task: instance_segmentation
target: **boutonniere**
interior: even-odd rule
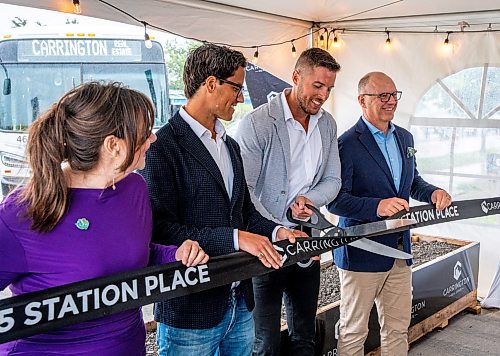
[[[407,158],[409,158],[414,157],[417,151],[415,148],[411,147],[407,147]]]

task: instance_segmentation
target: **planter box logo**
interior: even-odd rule
[[[453,267],[453,277],[456,282],[455,282],[444,289],[442,295],[446,297],[453,297],[464,292],[466,288],[470,285],[470,278],[467,274],[467,269],[464,270],[462,263],[458,260]]]
[[[499,210],[500,208],[500,202],[496,201],[495,202],[491,202],[483,201],[481,204],[481,210],[486,214],[487,214],[492,210]]]
[[[454,272],[453,277],[454,275],[454,279],[458,281],[462,273],[462,265],[460,261],[457,261],[454,267]]]

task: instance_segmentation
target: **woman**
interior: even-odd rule
[[[0,291],[9,285],[14,296],[78,281],[145,267],[149,264],[157,264],[180,260],[188,266],[207,262],[208,257],[195,241],[187,241],[179,247],[150,244],[152,217],[146,184],[141,176],[132,171],[145,168],[145,153],[156,138],[152,131],[154,109],[147,96],[116,83],[105,84],[92,82],[75,88],[62,97],[60,101],[33,123],[29,133],[27,154],[32,176],[25,187],[16,190],[6,198],[0,207]],[[0,345],[0,355],[34,355],[61,354],[84,355],[145,355],[145,329],[140,309],[133,309],[113,315],[67,327],[50,333],[34,336]]]

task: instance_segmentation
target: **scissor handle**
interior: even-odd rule
[[[335,227],[335,225],[331,224],[324,216],[317,207],[309,204],[304,204],[313,211],[313,215],[309,221],[305,221],[299,220],[293,217],[291,208],[288,208],[286,214],[288,221],[296,224],[301,226],[308,227],[319,230],[323,230]],[[317,218],[317,220],[315,223],[311,222],[315,214]]]

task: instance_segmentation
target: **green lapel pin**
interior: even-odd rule
[[[88,230],[90,223],[86,218],[79,218],[75,224],[76,227],[80,230]]]

